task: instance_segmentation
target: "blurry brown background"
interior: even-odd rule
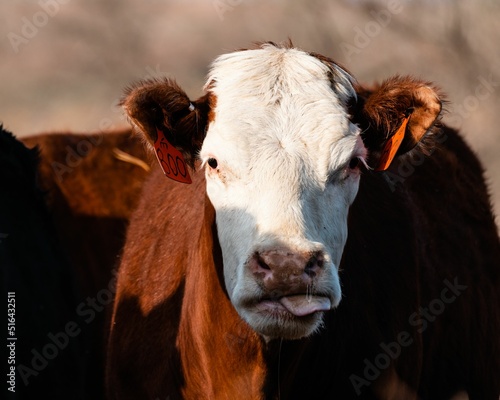
[[[362,82],[370,83],[397,73],[414,75],[435,82],[447,93],[449,101],[445,121],[461,131],[484,163],[497,214],[500,214],[500,44],[500,1],[496,0],[382,0],[372,1],[360,0],[318,1],[296,0],[146,0],[142,1],[122,0],[20,0],[0,2],[0,122],[19,137],[49,131],[71,130],[77,132],[92,132],[127,124],[116,104],[124,87],[138,79],[165,75],[175,77],[192,97],[200,95],[208,65],[219,54],[250,45],[254,41],[271,40],[280,42],[290,37],[296,46],[330,56],[346,67]]]

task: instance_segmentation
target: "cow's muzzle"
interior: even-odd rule
[[[332,302],[329,296],[321,292],[321,278],[326,264],[325,255],[322,251],[293,252],[286,249],[273,249],[255,252],[247,264],[254,277],[264,294],[256,306],[260,311],[273,314],[282,313],[290,313],[297,317],[303,317],[321,311],[328,311],[332,306]]]

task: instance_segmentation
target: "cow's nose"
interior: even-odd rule
[[[308,285],[319,274],[323,268],[324,262],[324,255],[320,251],[312,252],[294,252],[278,249],[260,251],[255,253],[250,261],[250,268],[254,275],[262,280],[266,286],[285,285],[290,285],[294,286],[304,284]]]

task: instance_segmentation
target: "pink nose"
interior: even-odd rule
[[[249,266],[256,279],[262,283],[266,289],[271,291],[278,290],[284,294],[300,291],[312,283],[315,277],[322,272],[324,264],[324,255],[320,252],[292,252],[288,250],[280,249],[255,252],[249,263]]]

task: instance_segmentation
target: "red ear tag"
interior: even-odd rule
[[[176,181],[189,184],[192,183],[185,160],[181,152],[170,143],[166,138],[164,134],[161,130],[157,129],[157,139],[154,144],[155,151],[157,158],[164,173],[167,177]]]
[[[393,160],[395,155],[401,144],[404,138],[406,127],[410,116],[405,117],[401,125],[395,134],[390,138],[389,138],[384,147],[378,167],[377,166],[376,171],[385,171],[390,165]]]

